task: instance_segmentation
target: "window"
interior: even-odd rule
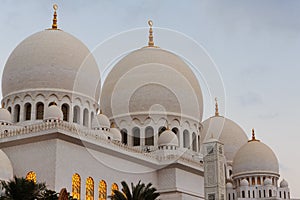
[[[165,131],[166,129],[167,128],[163,126],[159,128],[158,133],[160,137],[161,133]]]
[[[63,121],[69,121],[69,105],[65,103],[64,103],[61,108],[63,115]]]
[[[253,198],[255,198],[255,192],[254,190],[252,196],[253,194]]]
[[[228,195],[228,200],[232,200],[230,198],[230,192]]]
[[[83,117],[83,124],[84,126],[88,126],[89,116],[88,111],[89,110],[85,108],[84,110]]]
[[[154,130],[153,128],[148,126],[147,128],[146,126],[145,133],[145,145],[150,145],[148,146],[153,145],[154,145]]]
[[[208,200],[215,200],[215,194],[208,194]]]
[[[111,187],[111,196],[115,195],[114,194],[114,190],[118,190],[118,185],[115,183],[113,183]]]
[[[259,190],[259,198],[261,198],[261,190]]]
[[[192,136],[192,150],[196,152],[197,150],[197,146],[196,135],[193,131]]]
[[[286,199],[286,192],[284,190],[284,199]]]
[[[189,146],[189,134],[188,130],[184,130],[183,133],[183,146],[184,148],[188,148]]]
[[[280,190],[279,195],[281,199],[282,197],[281,191]]]
[[[7,109],[11,114],[11,107],[8,107]]]
[[[245,198],[245,191],[242,191],[242,198]]]
[[[251,194],[249,190],[248,193],[248,198],[250,198]]]
[[[132,131],[133,133],[133,146],[139,146],[140,144],[140,129],[138,127],[134,127]]]
[[[86,180],[86,199],[84,200],[94,200],[94,180],[90,177],[89,176]]]
[[[72,177],[72,197],[75,199],[80,200],[81,183],[81,179],[79,174],[75,173]]]
[[[18,103],[16,106],[15,104],[14,111],[14,120],[15,122],[19,122],[20,120],[20,106]]]
[[[80,121],[80,110],[79,106],[75,106],[73,112],[73,121],[74,123],[78,123],[79,125]]]
[[[91,112],[90,119],[91,125],[93,123],[94,117],[94,112]]]
[[[263,190],[264,197],[266,197],[266,192],[267,191]]]
[[[36,104],[36,119],[39,120],[43,119],[44,115],[44,104],[41,102],[40,102]]]
[[[30,103],[26,103],[24,107],[25,109],[25,117],[24,115],[25,120],[30,120],[31,118],[31,104]]]
[[[26,176],[26,180],[30,181],[34,181],[32,182],[36,183],[36,173],[32,171],[28,172]]]
[[[272,197],[272,190],[269,190],[269,197]]]
[[[260,185],[261,185],[261,181],[260,177],[257,177],[257,184]]]
[[[122,143],[127,145],[128,143],[128,137],[127,130],[126,129],[122,129],[121,131],[122,137]]]
[[[98,194],[99,192],[99,200],[106,200],[107,198],[107,185],[105,181],[103,180],[102,179],[99,183]]]

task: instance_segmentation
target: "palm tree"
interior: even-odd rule
[[[154,200],[161,195],[157,192],[156,188],[152,187],[152,185],[153,184],[149,183],[146,185],[140,181],[139,181],[137,185],[133,185],[135,184],[131,183],[131,192],[126,182],[124,181],[121,182],[122,186],[122,192],[117,190],[113,190],[114,194],[112,197],[112,200]]]
[[[4,193],[0,198],[0,200],[31,200],[42,199],[43,195],[46,190],[46,188],[45,183],[35,183],[32,181],[27,180],[24,178],[19,178],[15,176],[12,180],[5,182],[7,181],[1,181],[2,188],[4,189]]]

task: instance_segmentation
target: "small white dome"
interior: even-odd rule
[[[270,178],[266,178],[264,181],[264,185],[267,186],[272,185],[272,180]]]
[[[284,178],[280,183],[280,188],[287,188],[288,187],[288,183]]]
[[[52,105],[48,107],[47,107],[45,111],[45,115],[44,119],[47,120],[52,119],[59,120],[63,120],[63,113],[60,108],[56,105]]]
[[[172,131],[168,129],[166,130],[162,133],[161,134],[158,139],[158,146],[178,146],[179,142],[178,143],[178,139],[175,133]]]
[[[261,142],[255,139],[256,140],[250,140],[248,143],[241,147],[241,148],[237,153],[234,159],[233,164],[233,176],[240,175],[240,174],[259,173],[269,173],[274,174],[274,173],[279,175],[279,166],[278,161],[275,154],[274,153],[268,146]]]
[[[113,128],[115,127],[111,128],[110,129],[110,133],[112,134],[113,138],[113,140],[121,142],[122,140],[122,135],[118,128]]]
[[[12,118],[11,114],[8,110],[4,108],[0,108],[0,122],[8,123],[11,124],[12,122]]]
[[[1,150],[0,151],[0,180],[3,180],[7,181],[13,178],[13,168],[11,162],[5,153]]]
[[[240,183],[241,186],[249,186],[249,182],[245,179],[243,179]]]
[[[233,188],[233,184],[231,182],[227,182],[226,184],[226,188],[230,189]]]
[[[97,115],[95,119],[94,119],[92,123],[92,127],[93,129],[100,128],[105,128],[109,129],[110,127],[110,122],[109,118],[105,115],[100,113],[101,114]]]
[[[203,126],[203,130],[200,132],[201,136],[202,142],[206,142],[209,138],[210,140],[212,133],[214,138],[218,139],[220,142],[224,144],[224,153],[227,161],[231,161],[232,162],[236,153],[243,145],[247,143],[248,140],[245,132],[244,131],[238,124],[231,120],[222,116],[214,116],[202,122]]]

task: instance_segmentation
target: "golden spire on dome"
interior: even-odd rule
[[[53,7],[54,10],[53,19],[52,29],[57,30],[58,29],[57,26],[57,15],[56,11],[58,8],[57,4],[54,4]]]
[[[216,96],[215,98],[215,116],[219,116],[218,104],[218,100]]]
[[[247,142],[256,141],[260,141],[258,140],[257,140],[255,136],[255,131],[253,127],[252,130],[252,139]]]
[[[152,20],[148,20],[148,24],[150,28],[149,29],[149,37],[148,46],[150,47],[154,47],[153,35],[153,31],[152,28],[153,24]]]

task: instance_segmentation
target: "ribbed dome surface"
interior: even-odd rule
[[[248,140],[246,135],[242,128],[237,124],[231,120],[221,116],[215,116],[208,119],[203,122],[203,129],[201,132],[202,143],[209,139],[213,134],[213,137],[218,139],[220,142],[224,144],[224,153],[227,160],[228,161],[233,161],[233,159],[236,153]]]
[[[109,118],[113,116],[135,114],[149,114],[149,111],[158,113],[163,110],[168,113],[175,113],[189,116],[201,121],[203,109],[203,104],[202,93],[197,78],[187,64],[178,56],[165,50],[158,48],[143,48],[130,53],[119,61],[110,72],[107,77],[102,88],[101,101],[101,107]],[[152,108],[163,108],[157,110]]]
[[[3,97],[16,92],[39,89],[42,90],[59,90],[71,92],[75,91],[92,98],[98,100],[100,91],[100,74],[94,58],[90,53],[86,46],[79,40],[73,36],[63,31],[57,30],[44,30],[30,36],[20,43],[13,51],[9,57],[3,72],[2,83],[2,91]]]
[[[279,166],[278,161],[275,154],[274,153],[268,146],[261,142],[256,140],[252,140],[254,141],[250,141],[242,147],[241,148],[237,153],[234,159],[233,164],[233,176],[241,174],[254,173],[268,173],[279,174]]]

